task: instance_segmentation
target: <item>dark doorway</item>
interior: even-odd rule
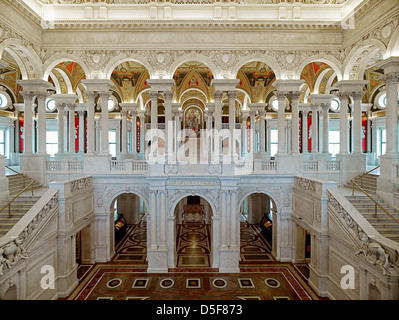
[[[200,197],[198,196],[188,196],[187,199],[187,204],[190,205],[199,205],[200,203]]]

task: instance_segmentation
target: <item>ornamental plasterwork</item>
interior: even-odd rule
[[[317,191],[316,190],[316,185],[315,181],[306,178],[300,177],[295,177],[295,187],[308,191],[313,192]]]
[[[395,250],[396,257],[390,257],[390,255],[382,245],[375,241],[372,241],[358,224],[353,219],[348,213],[334,197],[329,191],[328,193],[328,201],[346,228],[352,231],[356,238],[361,244],[361,246],[355,254],[356,256],[363,255],[366,260],[373,265],[380,267],[382,270],[384,275],[397,275],[399,272],[399,252]]]

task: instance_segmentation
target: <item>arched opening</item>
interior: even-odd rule
[[[132,265],[138,265],[142,266],[147,265],[146,259],[147,247],[147,227],[144,217],[147,212],[147,206],[145,201],[138,195],[131,193],[124,193],[117,196],[112,202],[110,210],[112,224],[110,241],[111,252],[115,250],[115,257],[111,260],[115,263],[120,263]]]
[[[276,214],[277,210],[276,205],[273,199],[264,193],[254,193],[247,196],[242,202],[240,208],[241,217],[240,230],[240,265],[259,265],[266,264],[274,260],[272,256],[273,246],[275,242],[275,230],[274,221],[276,221]]]
[[[311,122],[315,119],[312,112],[300,110],[300,117],[299,130],[301,133],[299,140],[299,151],[303,153],[310,153],[324,150],[333,157],[339,152],[340,132],[340,124],[338,114],[340,107],[340,102],[338,98],[332,100],[330,109],[327,112],[327,122],[324,122],[324,118],[326,115],[325,110],[319,109],[316,116],[317,124]],[[310,95],[315,94],[323,95],[324,94],[329,94],[334,84],[338,81],[339,77],[337,69],[333,66],[321,61],[312,61],[303,67],[300,78],[305,81],[301,88],[301,94],[299,100],[300,103],[309,103],[308,99]],[[317,150],[313,150],[312,139],[312,135],[317,135],[318,139]],[[323,125],[326,123],[328,124],[328,132],[325,131]],[[324,139],[323,135],[325,134],[329,135]]]
[[[175,266],[178,268],[208,268],[212,266],[212,233],[212,218],[213,214],[212,209],[208,202],[202,197],[193,195],[185,197],[178,202],[174,210],[175,222],[174,229],[176,233],[175,242]]]
[[[211,85],[214,76],[209,67],[198,61],[190,61],[184,63],[177,67],[173,75],[175,83],[175,101],[180,101],[180,108],[183,112],[181,118],[182,123],[176,125],[184,130],[181,138],[181,142],[178,153],[178,158],[182,160],[196,163],[207,157],[206,147],[202,145],[206,140],[204,136],[205,132],[207,118],[206,117],[206,103],[211,100],[213,89]]]
[[[139,100],[143,109],[148,105],[150,110],[150,98],[149,91],[150,87],[147,81],[150,77],[148,69],[143,65],[138,62],[131,60],[127,60],[116,66],[112,72],[110,77],[112,84],[112,91],[115,98],[115,107],[110,111],[109,130],[109,135],[116,138],[109,142],[111,154],[115,157],[125,159],[135,157],[136,153],[140,154],[140,158],[144,158],[144,152],[146,148],[145,137],[142,133],[145,128],[145,124],[150,122],[150,111],[146,109],[147,120],[137,116],[135,124],[133,122],[133,115],[135,110],[131,109],[127,110],[127,126],[126,130],[127,134],[125,146],[121,145],[124,141],[121,133],[122,123],[122,119],[120,115],[122,108],[118,103],[134,103]],[[162,123],[161,119],[158,118],[158,123]],[[141,123],[142,119],[146,123]]]
[[[58,123],[59,113],[55,103],[57,97],[51,96],[46,99],[46,150],[50,157],[59,159],[69,156],[68,152],[73,148],[73,153],[78,153],[82,154],[86,151],[87,140],[86,135],[87,127],[86,123],[87,115],[86,107],[82,104],[87,103],[86,89],[81,81],[87,79],[84,68],[79,64],[71,60],[63,60],[50,69],[50,66],[44,75],[48,75],[46,80],[54,86],[57,95],[77,95],[76,106],[73,110],[65,107],[63,118],[64,123],[62,127],[64,139],[62,144],[58,140],[58,130],[60,130],[60,124]],[[69,115],[72,111],[73,115],[73,122]],[[75,137],[75,141],[71,140],[71,133]]]

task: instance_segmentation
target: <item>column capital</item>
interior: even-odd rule
[[[356,92],[351,92],[350,96],[355,100],[353,101],[357,101],[361,100],[366,93],[365,91],[358,91]]]
[[[391,72],[387,74],[386,73],[383,77],[382,75],[382,79],[387,85],[392,84],[397,84],[399,80],[399,72]]]
[[[229,99],[235,99],[237,95],[236,91],[235,90],[233,91],[234,90],[229,90],[227,93]]]
[[[298,101],[300,97],[301,93],[300,91],[295,91],[291,92],[291,97],[293,101]]]
[[[35,93],[32,91],[20,91],[21,96],[24,98],[24,101],[32,101],[35,96]]]
[[[223,91],[215,90],[214,95],[215,100],[221,100],[223,93]]]
[[[151,100],[156,99],[158,99],[159,92],[157,91],[150,90],[150,96]]]
[[[83,117],[84,116],[84,112],[86,111],[83,110],[79,110],[77,111],[79,116],[79,117]]]
[[[171,90],[165,90],[167,91],[163,91],[164,99],[165,97],[165,102],[169,101],[170,102],[173,96],[173,91]]]

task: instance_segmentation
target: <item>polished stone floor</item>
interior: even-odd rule
[[[80,284],[67,299],[85,300],[224,300],[314,300],[319,298],[308,285],[309,269],[305,263],[296,265],[276,262],[271,254],[271,246],[262,235],[259,227],[241,221],[241,252],[240,273],[228,274],[219,273],[214,269],[210,268],[211,262],[211,240],[210,225],[206,225],[200,217],[192,216],[183,220],[182,224],[177,226],[176,235],[176,268],[170,269],[168,273],[157,274],[147,273],[146,250],[146,223],[142,221],[137,225],[129,228],[128,233],[116,248],[116,254],[110,263],[91,266],[80,266],[78,273]]]

